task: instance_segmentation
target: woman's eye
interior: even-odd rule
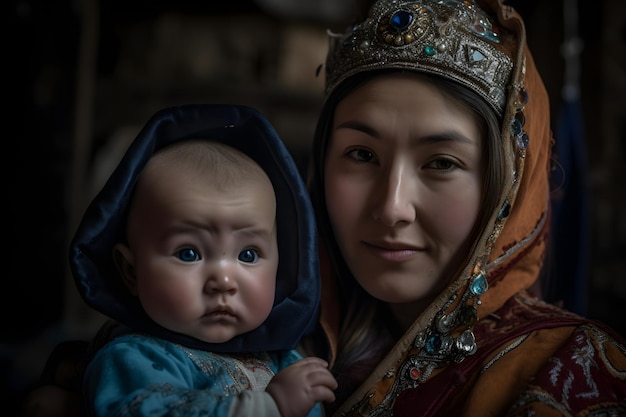
[[[427,166],[433,169],[440,170],[450,170],[457,166],[456,165],[453,161],[443,158],[442,158],[431,161]]]
[[[242,262],[249,263],[257,263],[260,257],[258,253],[255,249],[246,249],[239,253],[238,260]]]
[[[347,153],[347,155],[356,160],[360,162],[370,162],[374,160],[375,159],[375,155],[371,152],[365,149],[353,149]]]
[[[200,254],[193,249],[191,248],[185,248],[180,250],[179,250],[176,255],[178,258],[184,262],[193,262],[197,261],[201,259]]]

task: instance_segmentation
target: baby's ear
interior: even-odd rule
[[[137,296],[137,283],[134,264],[134,257],[130,249],[127,245],[118,242],[113,249],[113,261],[121,275],[126,286],[133,295]]]

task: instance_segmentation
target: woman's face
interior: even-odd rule
[[[332,227],[346,263],[362,287],[375,298],[393,304],[419,303],[431,298],[443,288],[452,274],[464,260],[471,245],[469,238],[481,205],[481,139],[479,127],[473,115],[458,102],[442,94],[431,84],[416,75],[393,74],[376,77],[358,88],[340,102],[336,108],[326,159],[324,175],[327,207]]]

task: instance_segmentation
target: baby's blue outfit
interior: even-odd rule
[[[93,405],[97,416],[195,417],[258,416],[277,416],[277,407],[270,395],[263,391],[269,381],[277,372],[302,358],[296,350],[254,354],[220,354],[189,348],[157,338],[136,334],[128,334],[113,339],[97,352],[87,369],[84,388],[86,397]],[[323,416],[320,404],[316,404],[307,417],[319,417]],[[100,375],[96,379],[89,375]]]

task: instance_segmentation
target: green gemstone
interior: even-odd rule
[[[436,48],[432,46],[428,45],[427,44],[424,48],[424,52],[429,56],[432,56],[436,54]]]

